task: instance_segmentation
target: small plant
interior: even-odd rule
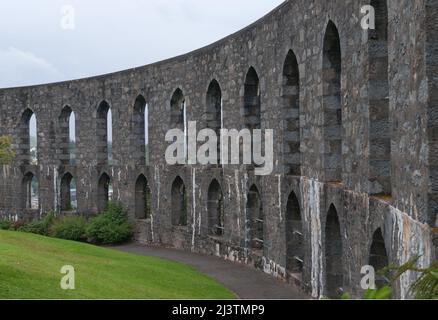
[[[47,236],[49,235],[49,230],[55,219],[55,213],[52,211],[47,214],[42,220],[34,221],[32,222],[19,227],[18,231],[37,234]]]
[[[2,165],[9,164],[15,156],[15,152],[13,151],[12,144],[12,138],[8,136],[0,136],[0,165]]]
[[[391,265],[384,269],[383,270],[384,273],[395,272],[395,274],[392,278],[392,282],[397,280],[405,273],[409,271],[418,273],[420,275],[415,282],[410,286],[409,293],[416,299],[422,299],[426,300],[431,299],[438,299],[438,260],[432,263],[430,267],[426,268],[418,268],[417,265],[420,256],[416,256],[401,266],[397,266]]]
[[[13,223],[11,221],[7,220],[3,220],[1,221],[0,222],[0,230],[13,230]]]
[[[89,241],[93,243],[106,244],[113,244],[125,242],[131,240],[133,235],[133,228],[130,222],[125,208],[120,203],[110,202],[106,210],[102,213],[93,219],[90,222],[86,229],[86,235]]]
[[[86,228],[86,221],[84,217],[78,216],[66,216],[55,220],[53,224],[50,228],[50,236],[62,239],[76,241],[82,241],[86,240],[85,232]]]

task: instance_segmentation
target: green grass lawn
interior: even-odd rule
[[[18,232],[0,231],[0,299],[7,299],[222,299],[236,298],[234,294],[214,280],[197,272],[194,268],[178,263],[157,258],[135,255],[75,242],[67,241]],[[65,265],[72,265],[75,269],[75,290],[62,290],[60,286],[61,279],[64,275],[60,273],[61,267]]]

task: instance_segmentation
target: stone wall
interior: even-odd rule
[[[299,284],[314,296],[335,295],[343,290],[360,296],[361,267],[369,263],[374,234],[380,228],[389,263],[401,263],[413,255],[422,254],[421,264],[427,265],[434,257],[437,248],[433,244],[437,208],[438,172],[436,166],[437,63],[437,4],[437,0],[388,0],[372,1],[376,8],[386,8],[388,25],[386,41],[387,53],[376,54],[371,34],[361,28],[361,6],[371,3],[366,0],[290,0],[247,28],[216,43],[185,55],[139,68],[91,78],[46,85],[0,90],[0,135],[12,135],[17,150],[26,150],[19,139],[23,134],[23,115],[30,110],[36,115],[38,126],[38,164],[27,164],[20,153],[14,163],[0,169],[0,214],[11,219],[35,218],[51,210],[61,210],[61,180],[67,172],[77,180],[78,212],[89,215],[98,213],[105,186],[99,185],[103,173],[110,177],[114,198],[129,207],[139,241],[211,254],[260,268],[274,276]],[[173,121],[184,104],[188,119],[203,127],[217,125],[206,93],[214,79],[220,85],[223,113],[223,128],[240,129],[248,125],[248,110],[244,106],[252,102],[250,111],[260,118],[260,128],[274,130],[274,172],[268,176],[258,176],[247,166],[167,165],[164,156],[167,145],[164,134],[175,125]],[[210,233],[208,188],[215,178],[221,187],[222,236]],[[139,150],[137,100],[147,102],[149,114],[149,162],[145,162]],[[74,164],[65,161],[65,129],[63,110],[67,105],[76,115],[76,160]],[[102,160],[102,135],[104,131],[99,107],[104,100],[109,105],[113,120],[112,162]],[[136,219],[136,182],[140,175],[145,175],[151,194],[151,214],[140,220]],[[183,201],[187,222],[179,224],[172,223],[172,209],[177,195],[172,193],[172,185],[178,176],[184,183]],[[31,210],[24,205],[26,196],[23,177],[31,172],[39,181],[39,210]],[[391,152],[380,159],[373,148],[376,129],[386,133]],[[253,69],[258,76],[258,95],[245,99],[247,73]],[[252,199],[257,192],[263,215],[256,221],[248,218],[255,209]],[[413,275],[407,275],[397,286],[396,295],[404,297]],[[183,99],[170,103],[178,87],[182,93]],[[382,57],[388,61],[388,73],[381,73]],[[257,240],[250,238],[256,228],[262,228]],[[386,86],[390,96],[375,91]],[[385,104],[387,99],[387,112],[375,108]],[[300,206],[292,205],[295,196]],[[292,64],[284,63],[293,55]]]

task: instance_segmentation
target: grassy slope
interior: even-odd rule
[[[201,274],[192,268],[182,264],[156,258],[134,255],[84,244],[22,233],[4,231],[0,231],[0,298],[53,299],[180,299],[235,298],[233,294],[217,282]],[[60,288],[60,281],[62,277],[60,270],[63,265],[73,265],[76,273],[76,290],[65,291]]]

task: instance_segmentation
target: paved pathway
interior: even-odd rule
[[[130,244],[126,245],[113,247],[115,249],[140,255],[153,256],[176,261],[190,265],[194,267],[202,273],[214,278],[235,293],[242,299],[310,299],[304,294],[300,290],[258,270],[241,264],[234,263],[212,256],[203,255],[172,249],[151,247],[139,244]]]

